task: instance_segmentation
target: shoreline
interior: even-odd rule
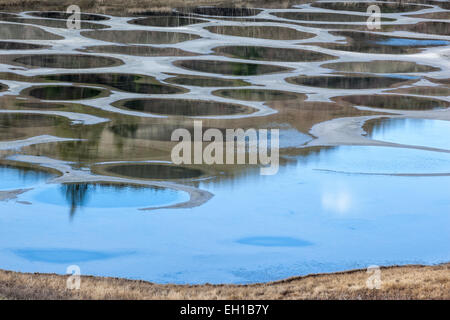
[[[435,265],[412,265],[380,267],[381,281],[381,289],[368,289],[366,282],[371,275],[366,269],[357,269],[332,273],[323,273],[294,277],[272,282],[243,285],[227,284],[210,284],[192,285],[158,284],[146,281],[107,277],[87,276],[81,276],[81,290],[66,290],[67,275],[28,273],[0,270],[0,300],[69,299],[95,300],[100,299],[141,299],[160,300],[164,299],[175,300],[183,299],[194,300],[208,300],[223,299],[230,300],[319,299],[369,300],[386,299],[392,300],[403,299],[450,299],[450,262],[441,264]]]
[[[84,13],[111,14],[109,15],[126,16],[132,14],[137,14],[150,11],[159,12],[167,12],[177,8],[205,6],[216,6],[228,8],[232,7],[237,8],[241,8],[245,7],[250,8],[288,8],[294,5],[307,3],[307,0],[225,0],[133,0],[129,1],[125,9],[122,0],[110,0],[106,2],[102,0],[23,0],[15,2],[10,0],[0,0],[0,11],[10,12],[33,11],[65,11],[69,5],[78,5]]]

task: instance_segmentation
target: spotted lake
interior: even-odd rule
[[[0,13],[0,269],[64,274],[69,265],[78,265],[83,274],[141,279],[162,283],[254,283],[313,273],[338,271],[375,265],[446,263],[450,258],[450,27],[438,0],[423,4],[380,3],[382,17],[380,29],[368,30],[366,8],[359,2],[351,4],[333,1],[299,5],[284,9],[244,9],[194,8],[122,17],[97,14],[82,15],[81,29],[67,29],[65,15],[57,12]],[[194,120],[201,120],[204,129],[279,129],[279,171],[273,175],[260,175],[259,165],[173,164],[171,133],[180,127],[192,132]]]

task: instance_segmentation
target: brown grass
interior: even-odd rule
[[[48,11],[65,11],[68,6],[74,4],[80,6],[82,12],[100,13],[107,14],[125,16],[136,12],[145,11],[151,11],[170,10],[173,8],[183,7],[206,6],[204,5],[231,7],[254,7],[277,8],[287,8],[295,4],[306,3],[308,0],[129,0],[125,1],[121,0],[0,0],[0,11],[7,11],[18,12],[31,10]]]
[[[450,263],[440,265],[432,266],[413,265],[385,267],[381,267],[381,279],[382,283],[380,289],[367,289],[366,282],[368,275],[365,269],[336,273],[311,275],[286,279],[281,281],[250,285],[163,285],[147,282],[122,279],[85,276],[81,277],[81,290],[70,290],[66,289],[67,276],[51,274],[31,274],[6,271],[0,271],[0,299],[175,299],[237,299],[241,300],[252,299],[446,299],[450,299]]]

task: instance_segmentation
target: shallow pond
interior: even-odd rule
[[[53,185],[46,187],[41,190],[27,194],[24,198],[31,202],[36,202],[48,204],[66,208],[70,206],[70,215],[75,214],[77,210],[83,210],[89,208],[115,209],[118,208],[145,208],[165,206],[190,199],[188,195],[178,191],[169,189],[135,185],[128,185],[101,183],[70,183],[72,184]]]
[[[26,94],[27,94],[35,98],[46,100],[73,100],[88,99],[97,98],[101,96],[107,95],[107,92],[103,90],[95,88],[84,87],[70,86],[43,86],[41,87],[34,87],[26,90]]]
[[[203,72],[224,74],[228,75],[243,76],[251,76],[270,73],[273,73],[290,71],[291,69],[284,67],[272,65],[263,64],[245,63],[226,61],[204,60],[179,60],[174,62],[175,66],[181,67],[187,69]]]
[[[183,9],[181,11],[200,15],[215,16],[224,16],[222,17],[229,16],[233,17],[246,16],[252,16],[256,15],[261,12],[261,10],[252,8],[243,8],[235,7],[231,8],[223,7],[208,7],[204,7],[189,8]]]
[[[352,2],[316,2],[311,4],[312,7],[342,11],[351,11],[366,12],[368,7],[372,4],[379,6],[381,10],[381,13],[390,13],[403,12],[416,11],[431,8],[431,6],[416,4],[412,4],[396,3],[392,2],[388,3],[378,2]]]
[[[27,50],[40,49],[49,48],[49,46],[34,44],[19,42],[4,41],[0,41],[0,50]]]
[[[332,13],[305,12],[277,12],[272,15],[283,18],[293,20],[310,21],[319,22],[317,21],[334,22],[366,22],[368,17],[367,16],[359,15],[340,14]],[[395,19],[391,19],[382,17],[382,21],[395,21]]]
[[[341,99],[343,100],[359,106],[364,106],[376,108],[380,108],[404,110],[426,110],[446,108],[450,107],[450,103],[445,101],[441,100],[411,96],[395,95],[356,95],[352,96],[346,96]]]
[[[17,105],[26,109],[43,109],[41,110],[50,109],[58,109],[67,107],[67,106],[63,104],[44,102],[18,102]]]
[[[58,40],[63,39],[63,37],[46,31],[40,28],[32,26],[27,25],[13,24],[0,23],[0,39],[5,40],[9,39],[26,40]]]
[[[18,189],[29,188],[33,186],[46,181],[55,176],[56,175],[45,171],[39,171],[32,168],[22,167],[0,164],[0,190],[11,190]]]
[[[432,72],[441,70],[442,69],[431,66],[420,64],[413,62],[404,61],[384,60],[377,60],[373,61],[349,62],[344,62],[323,64],[321,67],[331,69],[338,71],[347,72],[375,73],[411,73]]]
[[[152,163],[139,163],[135,164],[113,164],[96,166],[94,169],[100,172],[104,172],[124,177],[131,178],[156,180],[165,179],[188,179],[197,178],[203,175],[205,173],[198,169],[189,168],[180,166]]]
[[[242,114],[247,114],[256,111],[255,109],[241,105],[228,103],[198,100],[170,99],[129,99],[131,100],[119,101],[114,104],[115,105],[129,110],[162,115],[185,116],[218,116]]]
[[[181,88],[163,84],[152,77],[136,74],[97,73],[80,73],[78,74],[59,74],[42,76],[42,79],[63,82],[84,83],[86,84],[105,85],[119,90],[136,93],[155,94],[174,94],[186,91]]]
[[[395,175],[406,175],[410,174],[414,175],[441,174],[449,174],[449,167],[450,153],[433,152],[420,150],[388,147],[346,146],[341,146],[336,148],[326,149],[321,150],[317,153],[303,157],[300,161],[304,162],[308,166],[312,166],[316,170],[322,170],[326,171],[350,174],[372,174]],[[447,128],[441,133],[445,134]]]
[[[0,141],[22,139],[28,136],[33,136],[48,133],[59,127],[63,127],[65,122],[67,124],[64,118],[49,115],[31,114],[0,113]]]
[[[450,96],[450,88],[446,87],[434,86],[416,86],[418,87],[403,88],[397,89],[391,92],[402,93],[410,94],[414,95],[435,96]]]
[[[57,54],[37,54],[33,55],[23,55],[13,59],[13,63],[29,67],[55,68],[72,69],[99,68],[117,66],[124,63],[120,60],[115,58],[102,56],[64,54],[59,55]]]
[[[180,27],[200,23],[208,21],[190,17],[176,16],[152,16],[147,18],[133,19],[127,23],[146,26],[165,27]]]
[[[395,118],[391,119],[380,119],[367,122],[364,127],[371,139],[384,141],[408,145],[420,146],[450,150],[450,139],[448,139],[450,132],[450,122],[448,121],[423,119],[403,118]]]
[[[12,17],[7,18],[1,18],[2,21],[18,23],[38,25],[53,28],[67,29],[68,24],[67,20],[42,19],[23,18]],[[92,23],[84,21],[80,21],[80,29],[101,29],[108,28],[108,26],[102,24],[96,23]]]
[[[120,54],[138,56],[193,56],[198,54],[176,48],[158,47],[143,46],[139,46],[133,45],[134,46],[116,45],[104,45],[100,46],[90,46],[79,50],[84,52],[105,53]]]
[[[422,14],[415,14],[407,15],[410,17],[417,18],[432,19],[449,20],[450,18],[450,12],[446,11],[444,12],[434,12]]]
[[[160,210],[155,214],[120,208],[103,208],[87,207],[71,218],[56,206],[44,203],[34,203],[32,207],[20,204],[14,204],[14,219],[10,218],[10,211],[3,208],[12,204],[0,203],[1,243],[0,254],[4,268],[25,271],[65,272],[68,264],[77,264],[87,274],[111,275],[150,280],[160,283],[200,283],[209,282],[248,283],[272,280],[314,272],[328,272],[360,267],[364,268],[371,264],[437,263],[448,258],[448,189],[450,177],[404,177],[340,173],[335,171],[394,173],[445,172],[450,168],[450,155],[416,150],[370,147],[344,147],[335,149],[324,149],[302,157],[282,169],[277,175],[264,177],[251,170],[242,176],[202,182],[198,186],[214,193],[215,197],[202,206],[194,209]],[[66,203],[65,210],[69,211],[70,205]],[[20,242],[14,235],[21,234]],[[49,259],[51,255],[60,259]],[[37,219],[36,212],[42,212]]]
[[[45,18],[59,19],[66,20],[71,17],[71,13],[62,12],[58,11],[37,11],[33,12],[28,12],[29,15],[38,17]],[[110,19],[106,16],[94,14],[80,13],[80,20],[93,21],[99,21],[108,20]]]
[[[293,100],[298,99],[302,100],[304,99],[303,95],[297,94],[290,92],[286,92],[273,90],[253,89],[222,89],[213,92],[214,94],[222,97],[248,101],[274,101]]]
[[[251,84],[243,80],[237,79],[230,79],[220,78],[206,77],[183,75],[178,75],[175,77],[168,78],[163,81],[175,84],[182,85],[192,86],[207,87],[225,87],[246,86]]]
[[[314,51],[299,49],[280,48],[270,47],[246,46],[228,46],[226,47],[218,47],[213,50],[219,55],[225,55],[234,58],[255,60],[274,61],[304,62],[313,61],[320,61],[334,59],[338,57]]]
[[[109,42],[132,44],[172,44],[180,42],[198,39],[200,37],[194,34],[175,32],[152,31],[140,30],[100,30],[98,31],[86,31],[80,32],[83,36],[94,39]]]
[[[304,76],[288,78],[287,81],[294,84],[313,87],[319,87],[333,89],[359,89],[382,88],[387,88],[393,86],[399,85],[404,82],[415,78],[396,77],[363,75],[336,76],[330,75],[332,76],[309,76],[311,77]]]
[[[442,46],[449,45],[450,42],[446,40],[442,40],[410,38],[406,38],[375,34],[374,33],[354,31],[331,31],[330,34],[337,36],[346,37],[346,43],[317,43],[322,47],[334,50],[357,52],[379,54],[410,54],[422,51],[424,47]]]
[[[447,36],[450,34],[450,23],[446,22],[425,21],[427,22],[421,22],[412,26],[403,28],[408,30],[408,31],[420,33],[430,34],[434,34],[438,35]]]
[[[222,35],[235,36],[241,37],[256,38],[266,39],[281,40],[298,40],[311,38],[315,36],[314,34],[306,32],[299,31],[295,29],[291,28],[271,26],[231,26],[226,25],[222,26],[215,26],[205,27],[208,31]]]

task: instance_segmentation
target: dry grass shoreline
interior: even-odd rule
[[[41,11],[65,11],[68,6],[74,4],[79,6],[83,12],[90,13],[99,13],[122,16],[128,16],[131,14],[144,11],[168,11],[174,8],[204,6],[212,6],[233,7],[288,8],[295,4],[299,4],[308,2],[308,0],[131,0],[127,1],[125,6],[123,0],[0,0],[0,11],[20,12],[32,10]]]
[[[294,277],[279,281],[273,282],[248,285],[176,285],[170,284],[164,285],[141,281],[113,278],[81,276],[81,290],[70,290],[66,289],[67,276],[51,274],[38,274],[22,273],[0,270],[0,300],[5,299],[155,299],[191,299],[195,300],[212,299],[234,299],[239,300],[256,299],[366,299],[370,300],[379,299],[450,299],[450,263],[432,266],[414,265],[381,267],[381,289],[368,289],[365,282],[369,276],[365,269],[361,269],[327,274],[316,274],[299,277]]]

